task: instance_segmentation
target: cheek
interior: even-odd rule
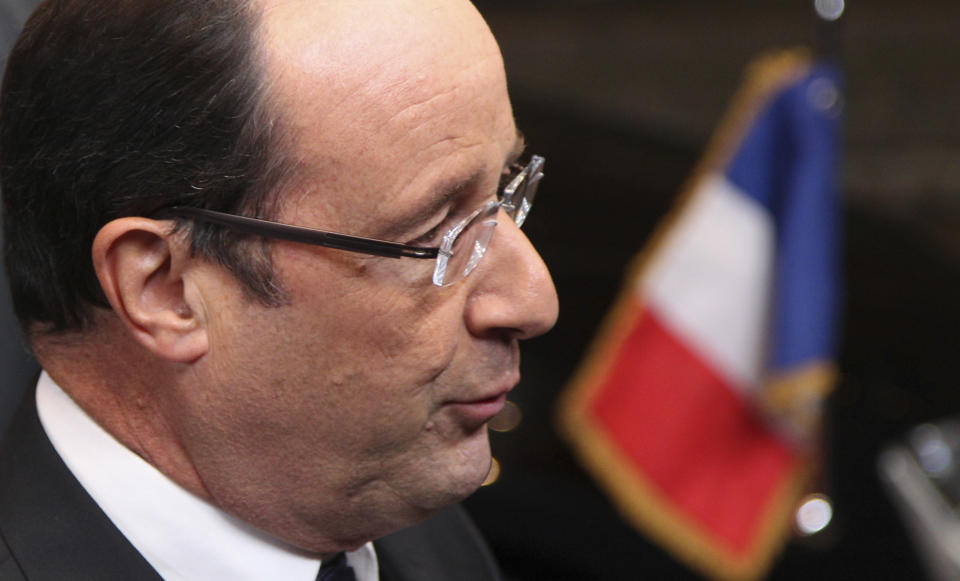
[[[394,303],[392,310],[377,309],[363,313],[368,317],[361,328],[348,323],[336,332],[324,336],[334,338],[333,345],[324,339],[317,342],[316,351],[323,353],[319,380],[337,407],[355,410],[372,422],[393,425],[415,422],[424,423],[446,397],[440,379],[449,376],[458,366],[461,342],[454,326],[440,313],[420,313],[414,304],[400,308]]]
[[[300,325],[304,351],[307,357],[322,361],[336,383],[349,383],[357,375],[383,378],[384,384],[400,389],[427,381],[447,367],[460,347],[463,324],[463,297],[451,290],[407,283],[380,271],[408,265],[419,266],[422,261],[410,260],[387,261],[381,259],[366,263],[369,267],[360,267],[354,262],[326,262],[328,272],[312,282],[293,279],[288,286],[291,290],[291,306],[283,308],[290,319],[290,326]],[[343,252],[337,258],[344,260]]]
[[[319,371],[326,374],[329,381],[347,388],[352,384],[374,386],[385,395],[392,393],[407,394],[430,382],[447,368],[455,358],[461,342],[457,330],[459,326],[439,311],[425,312],[416,304],[395,299],[391,302],[340,305],[318,319],[305,337],[304,354],[310,367],[320,367]]]
[[[435,380],[449,370],[465,355],[466,331],[463,322],[463,289],[406,284],[377,270],[424,262],[413,260],[358,262],[348,254],[331,251],[316,255],[314,250],[279,248],[275,257],[281,280],[290,294],[290,305],[265,310],[261,329],[271,329],[269,338],[259,333],[254,339],[275,354],[274,376],[282,377],[293,397],[299,392],[299,405],[324,413],[323,417],[338,425],[343,417],[353,418],[355,425],[381,423],[396,426],[424,423],[445,395],[435,389]]]

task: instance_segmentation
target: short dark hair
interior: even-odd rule
[[[150,216],[166,206],[187,205],[270,218],[277,189],[287,172],[280,140],[279,117],[269,103],[256,39],[260,15],[248,0],[50,0],[41,5],[26,25],[9,58],[0,101],[0,181],[4,198],[5,260],[15,312],[25,332],[36,323],[53,332],[88,327],[94,306],[109,307],[92,266],[91,247],[96,233],[110,220],[126,216]],[[285,299],[272,270],[269,248],[262,240],[239,237],[212,224],[179,224],[189,234],[193,253],[221,263],[244,283],[249,295],[267,304],[279,304]]]

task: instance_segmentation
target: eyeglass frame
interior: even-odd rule
[[[499,193],[497,200],[486,203],[449,229],[442,239],[441,247],[421,247],[395,242],[338,233],[189,206],[172,206],[161,210],[154,215],[159,219],[175,217],[189,218],[219,225],[241,233],[288,241],[389,258],[437,259],[433,279],[434,285],[443,287],[465,278],[472,271],[472,267],[455,280],[445,284],[437,281],[438,277],[442,278],[446,263],[445,258],[453,257],[452,246],[459,236],[479,215],[490,213],[494,207],[505,210],[519,228],[523,225],[543,174],[544,156],[532,155],[529,161]],[[518,191],[522,192],[519,200],[526,202],[525,208],[517,208],[513,201]]]

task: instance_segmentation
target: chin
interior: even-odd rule
[[[476,491],[486,479],[492,463],[491,451],[486,430],[481,430],[462,443],[448,461],[447,465],[440,469],[447,475],[438,496],[446,498],[435,509],[462,501]]]
[[[462,501],[478,489],[485,480],[491,465],[490,448],[486,433],[472,435],[455,445],[414,463],[407,463],[391,477],[380,479],[362,494],[355,496],[359,501],[355,507],[356,512],[349,513],[351,524],[337,531],[334,536],[336,550],[350,550],[368,541],[417,524],[427,519],[439,510]],[[288,535],[280,537],[298,546],[316,552],[330,552],[329,526],[332,520],[330,515],[316,513],[309,520],[316,526],[311,535],[300,537]],[[318,537],[316,533],[322,530],[325,534]]]

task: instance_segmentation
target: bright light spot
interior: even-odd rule
[[[821,494],[813,494],[804,498],[801,502],[795,516],[797,528],[801,534],[808,536],[815,534],[825,529],[831,522],[833,515],[833,508],[829,498]]]
[[[831,21],[835,21],[843,15],[845,8],[845,4],[844,0],[815,0],[815,9],[819,17],[825,20]]]
[[[487,476],[485,480],[481,486],[488,486],[493,484],[499,479],[501,471],[500,464],[495,458],[491,458],[491,464],[490,469]]]
[[[817,110],[829,115],[835,115],[839,113],[842,106],[842,97],[838,87],[832,80],[824,77],[813,79],[808,88],[808,97],[812,106]]]
[[[921,448],[917,450],[918,459],[925,471],[932,475],[938,476],[942,475],[948,471],[952,464],[952,455],[950,450],[946,443],[941,440],[932,440],[924,443]]]
[[[924,424],[914,429],[911,435],[911,441],[919,463],[926,472],[934,476],[945,476],[953,467],[953,453],[949,445],[944,439],[944,435],[938,427],[928,424]]]
[[[488,423],[490,429],[499,432],[508,432],[513,430],[518,427],[522,420],[522,413],[518,406],[512,402],[508,401],[503,409],[494,417]]]

